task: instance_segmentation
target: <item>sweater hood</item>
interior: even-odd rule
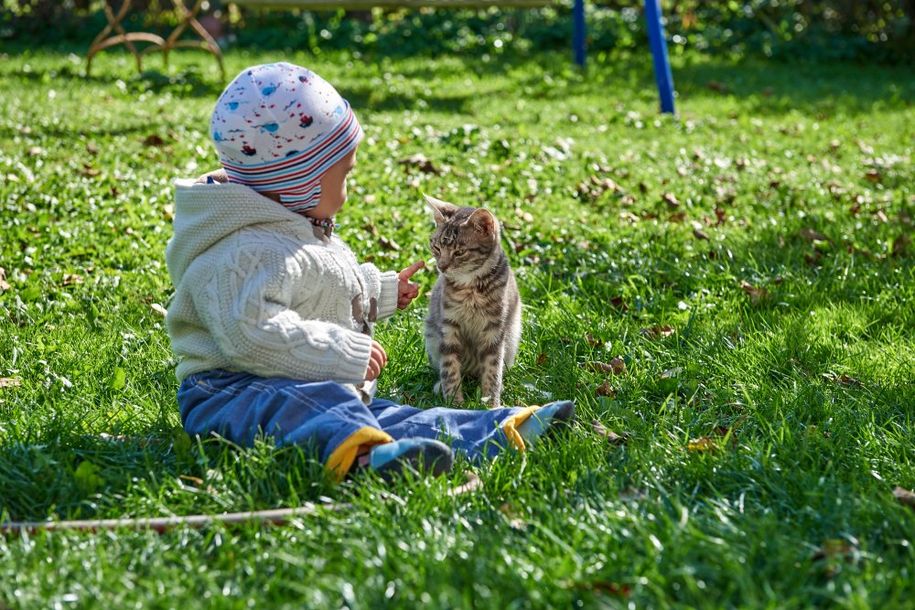
[[[197,257],[224,238],[243,228],[266,223],[282,222],[310,226],[309,220],[287,209],[280,204],[259,194],[248,186],[232,183],[200,183],[192,179],[180,179],[175,182],[175,214],[173,224],[173,236],[166,247],[166,262],[172,282],[177,285],[189,266]]]

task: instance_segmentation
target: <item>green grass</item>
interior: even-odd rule
[[[196,175],[216,166],[206,127],[218,88],[209,58],[178,52],[172,77],[135,74],[125,55],[103,53],[91,78],[82,78],[80,58],[53,51],[8,49],[0,64],[0,259],[9,288],[0,293],[0,376],[20,382],[0,388],[0,520],[172,515],[282,507],[327,498],[351,507],[273,527],[0,537],[0,608],[91,607],[581,607],[909,607],[915,591],[915,512],[893,500],[893,486],[915,487],[915,275],[913,233],[915,82],[911,69],[822,65],[730,64],[692,56],[675,66],[680,118],[658,116],[647,56],[594,62],[585,76],[571,71],[564,56],[392,60],[229,53],[230,74],[254,62],[287,59],[308,65],[337,85],[354,105],[367,131],[340,232],[359,255],[394,270],[425,257],[430,219],[419,203],[421,190],[455,202],[490,206],[501,218],[526,305],[525,334],[518,365],[507,374],[505,404],[535,404],[553,397],[574,397],[581,417],[574,429],[523,457],[512,453],[478,469],[483,490],[453,499],[445,491],[463,478],[404,481],[387,488],[367,477],[332,485],[305,452],[260,445],[250,450],[190,441],[180,430],[168,338],[154,304],[167,304],[171,289],[164,263],[173,179]],[[424,406],[435,403],[420,334],[425,298],[377,333],[392,359],[381,380],[382,393]],[[403,167],[397,161],[421,151],[443,172],[438,175]],[[621,356],[626,373],[608,377],[588,365]],[[592,419],[629,439],[617,447],[592,430]],[[619,189],[582,188],[592,177],[613,180]],[[667,325],[673,334],[651,337],[640,331]],[[372,228],[400,247],[380,248]],[[595,391],[608,379],[615,396]]]

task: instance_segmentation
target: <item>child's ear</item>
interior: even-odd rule
[[[496,219],[492,213],[485,209],[480,208],[472,213],[465,223],[470,225],[473,229],[482,234],[487,235],[494,235],[498,233],[498,225]]]
[[[452,204],[424,194],[422,194],[428,206],[433,213],[434,219],[437,225],[439,225],[450,219],[459,208]]]

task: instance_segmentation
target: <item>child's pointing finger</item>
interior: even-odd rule
[[[399,274],[399,279],[402,281],[406,281],[410,279],[413,275],[425,266],[425,262],[422,260],[420,260],[415,262],[411,265],[403,270]]]

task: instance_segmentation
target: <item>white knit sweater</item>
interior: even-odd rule
[[[176,181],[175,232],[166,249],[166,263],[176,291],[166,319],[172,346],[179,359],[176,373],[179,381],[196,372],[218,369],[311,381],[330,380],[355,384],[364,380],[370,357],[372,322],[393,315],[397,306],[398,273],[381,273],[373,264],[358,264],[351,250],[336,235],[328,238],[308,220],[241,184],[203,184],[188,180]]]

